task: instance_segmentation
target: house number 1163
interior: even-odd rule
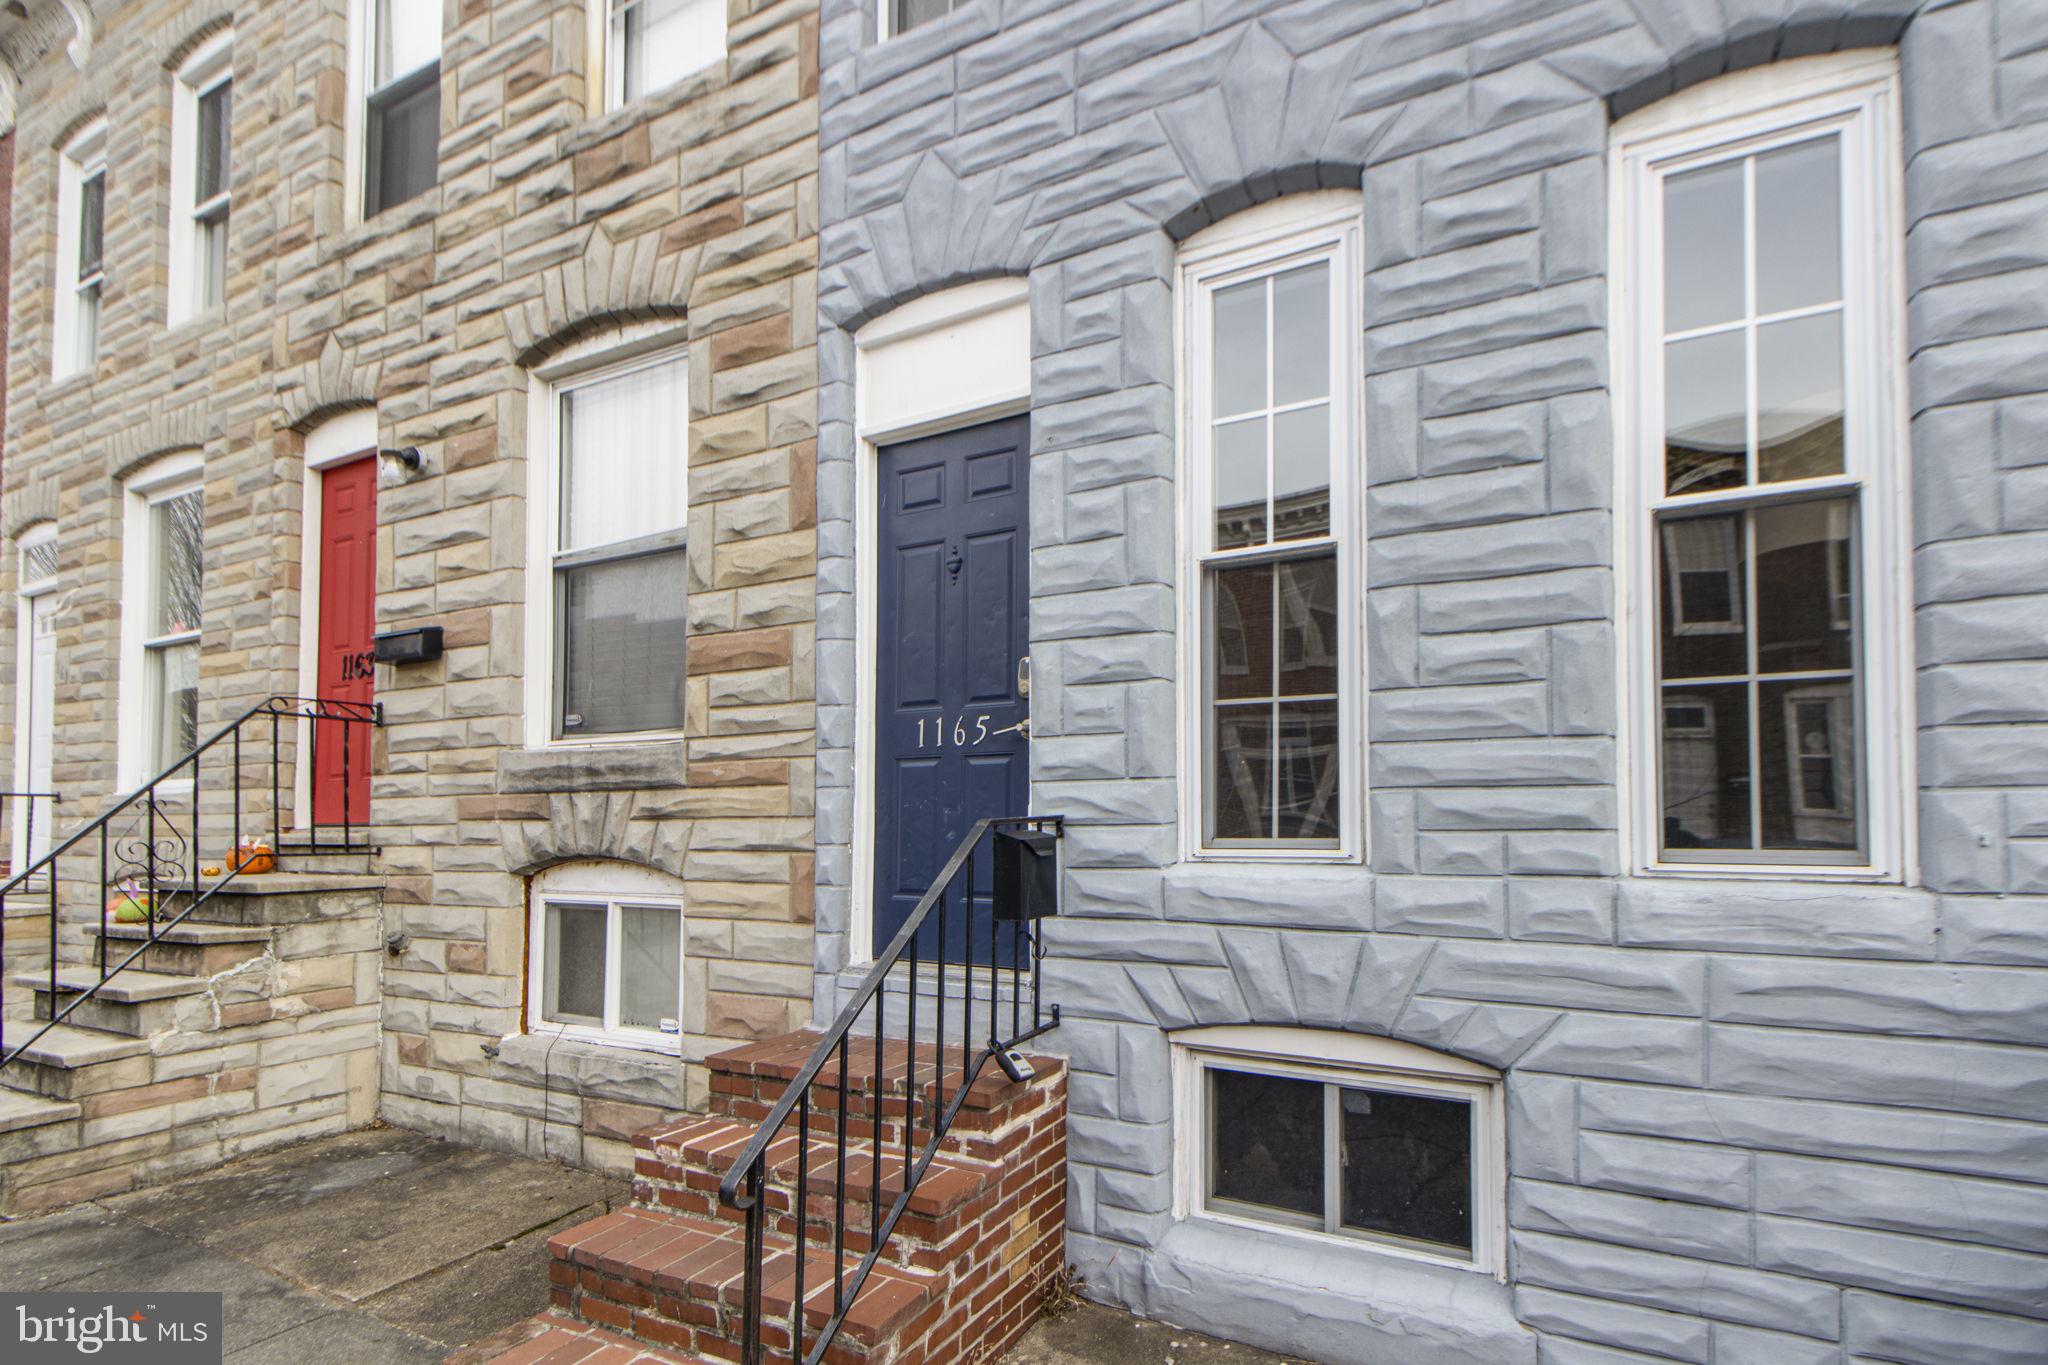
[[[969,747],[979,745],[989,737],[988,715],[982,714],[974,718],[971,731],[965,715],[955,717],[949,737],[953,747]],[[944,747],[948,738],[945,718],[919,719],[918,746]],[[928,726],[931,737],[928,742],[926,736]]]

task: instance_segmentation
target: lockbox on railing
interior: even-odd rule
[[[1033,920],[1058,914],[1058,836],[1053,832],[1033,829],[999,830],[993,831],[993,917],[999,921]]]

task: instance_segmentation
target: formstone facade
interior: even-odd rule
[[[378,496],[377,628],[442,627],[446,654],[432,663],[380,667],[371,817],[388,951],[373,999],[381,1020],[380,1112],[392,1122],[469,1141],[620,1169],[633,1130],[702,1099],[704,1054],[809,1021],[811,872],[816,14],[808,0],[732,0],[723,62],[607,113],[590,88],[592,22],[585,0],[444,4],[437,186],[364,222],[348,205],[350,8],[346,0],[102,4],[82,67],[64,6],[38,3],[6,41],[20,86],[4,507],[9,592],[16,536],[54,522],[61,580],[53,774],[66,830],[95,815],[116,788],[116,689],[122,602],[122,479],[165,453],[199,451],[204,465],[204,606],[198,731],[203,737],[271,694],[312,695],[299,659],[315,606],[303,597],[304,442],[335,416],[374,410],[378,445],[419,449],[422,465]],[[530,372],[567,348],[652,333],[687,342],[690,423],[687,725],[683,736],[654,743],[528,749],[523,732]],[[617,859],[667,872],[688,886],[684,1058],[569,1042],[527,1047],[528,876],[561,860]],[[187,52],[233,27],[232,207],[225,306],[167,328],[172,75]],[[106,284],[97,363],[87,373],[52,382],[58,147],[98,115],[107,123]]]
[[[1625,1362],[2037,1361],[2048,1355],[2048,1113],[2040,1098],[2048,1030],[2048,465],[2048,295],[2048,10],[2030,0],[1608,3],[1604,0],[975,0],[891,38],[875,0],[822,0],[819,998],[835,1001],[859,934],[861,666],[863,329],[971,281],[1029,281],[1034,810],[1066,814],[1066,915],[1052,924],[1044,978],[1071,1070],[1069,1250],[1095,1295],[1165,1319],[1324,1361]],[[1917,686],[1917,870],[1898,885],[1629,875],[1618,672],[1629,590],[1615,575],[1618,387],[1611,370],[1609,128],[1619,119],[1730,71],[1850,49],[1896,50],[1901,75],[1912,580],[1904,633]],[[1253,205],[1314,190],[1362,191],[1367,854],[1357,866],[1194,863],[1181,854],[1186,748],[1176,737],[1182,483],[1174,281],[1179,243]],[[1385,1036],[1491,1065],[1505,1076],[1505,1278],[1188,1218],[1177,1204],[1172,1039],[1189,1027],[1255,1024]]]

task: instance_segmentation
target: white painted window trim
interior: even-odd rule
[[[323,532],[323,475],[326,470],[364,457],[374,458],[380,445],[376,410],[365,408],[344,412],[322,423],[306,435],[303,443],[300,614],[298,661],[298,696],[310,698],[318,696],[318,654]],[[311,826],[313,722],[309,716],[296,722],[298,734],[294,763],[292,816],[295,830]]]
[[[232,212],[232,187],[203,205],[196,202],[199,99],[233,78],[233,32],[229,29],[208,39],[181,65],[172,82],[172,129],[170,242],[167,323],[173,327],[223,305],[201,299],[203,274],[198,251],[198,217],[219,208]]]
[[[97,347],[92,358],[81,361],[82,290],[94,282],[81,279],[77,269],[82,225],[82,186],[94,173],[105,175],[107,167],[108,124],[104,118],[94,120],[68,142],[58,157],[58,221],[52,349],[52,376],[56,381],[92,372],[97,358]],[[110,197],[102,195],[103,270],[94,280],[99,281],[102,316],[104,311],[104,242]]]
[[[1611,135],[1610,209],[1616,258],[1609,276],[1617,466],[1615,517],[1621,714],[1622,824],[1636,875],[1909,883],[1918,877],[1913,801],[1917,786],[1912,668],[1910,519],[1904,319],[1902,146],[1896,54],[1886,50],[1817,56],[1770,65],[1705,83],[1619,121]],[[1699,862],[1661,859],[1655,573],[1651,508],[1660,506],[1662,422],[1660,174],[1831,129],[1842,132],[1844,243],[1843,268],[1845,471],[1841,476],[1770,486],[1771,494],[1860,489],[1862,613],[1857,703],[1866,731],[1861,779],[1869,822],[1869,860],[1855,865],[1802,861],[1797,851],[1753,861]],[[1760,504],[1757,489],[1685,497],[1686,507]]]
[[[687,916],[684,884],[673,876],[631,864],[590,859],[554,865],[533,877],[530,894],[526,1032],[552,1036],[635,1050],[680,1054],[685,1019],[687,943]],[[546,906],[549,902],[604,903],[607,908],[606,936],[605,1027],[545,1021]],[[677,975],[676,1034],[616,1025],[620,1010],[622,930],[621,905],[673,908],[679,918]]]
[[[18,794],[34,791],[30,750],[32,719],[32,677],[36,601],[58,590],[61,580],[56,574],[30,579],[26,573],[29,550],[58,543],[58,524],[46,520],[26,529],[16,539],[18,572],[17,587],[14,789]],[[13,851],[12,872],[17,875],[27,869],[30,852],[28,820],[30,800],[19,796],[13,802],[11,847]],[[36,812],[46,822],[54,818],[54,809],[47,801]]]
[[[916,25],[909,29],[898,30],[895,21],[897,0],[877,0],[877,42],[885,42],[905,32],[915,31],[915,28],[939,24],[960,8],[965,0],[950,0],[947,16],[927,21],[927,25]]]
[[[375,0],[348,0],[348,45],[345,74],[344,222],[351,227],[363,223],[366,186],[368,119],[368,104],[378,88],[374,83],[375,43]],[[447,35],[444,15],[442,34],[442,56],[436,60],[445,61]],[[406,0],[411,3],[440,5],[441,0]]]
[[[565,738],[553,736],[555,665],[553,644],[554,564],[560,505],[560,397],[577,386],[680,359],[686,409],[690,384],[686,332],[670,321],[644,323],[572,344],[529,373],[527,425],[528,473],[524,742],[527,749],[589,749],[683,738],[681,728]]]
[[[1249,209],[1192,236],[1181,248],[1176,271],[1175,343],[1177,391],[1183,396],[1177,412],[1181,543],[1177,574],[1180,656],[1177,686],[1181,845],[1184,860],[1257,863],[1358,863],[1366,858],[1364,768],[1366,741],[1364,650],[1365,557],[1362,308],[1361,196],[1349,191],[1321,191],[1283,198]],[[1209,390],[1205,368],[1209,334],[1208,300],[1216,288],[1318,260],[1329,260],[1332,280],[1332,528],[1340,596],[1338,677],[1350,686],[1339,694],[1339,839],[1337,847],[1208,847],[1203,833],[1208,765],[1206,682],[1207,668],[1202,603],[1210,472],[1207,411]]]
[[[1031,353],[1028,281],[1017,276],[972,282],[918,298],[861,327],[855,335],[855,528],[854,827],[848,921],[848,967],[873,961],[873,899],[877,756],[875,680],[879,677],[878,609],[879,459],[882,446],[1029,412],[1031,393]]]
[[[148,696],[146,658],[147,636],[145,620],[151,596],[151,559],[150,510],[156,504],[203,488],[201,452],[194,450],[169,454],[127,479],[123,486],[124,513],[123,522],[121,645],[117,715],[117,786],[129,792],[156,775],[146,751]],[[160,794],[173,797],[191,791],[189,777],[162,783]]]
[[[625,64],[622,51],[622,34],[611,22],[615,12],[629,5],[647,3],[649,0],[587,0],[587,20],[589,112],[598,115],[620,109],[628,102],[624,95]],[[655,94],[723,61],[729,53],[729,25],[722,28],[718,51],[706,55],[698,65],[678,73],[664,86],[643,93],[642,98]]]
[[[1169,1035],[1174,1116],[1174,1216],[1309,1240],[1338,1253],[1397,1257],[1505,1279],[1506,1221],[1506,1138],[1503,1082],[1499,1073],[1480,1064],[1393,1039],[1327,1030],[1256,1025],[1232,1025],[1184,1030]],[[1472,1104],[1473,1254],[1469,1260],[1359,1235],[1337,1234],[1206,1208],[1209,1143],[1207,1070],[1211,1067],[1460,1099]]]

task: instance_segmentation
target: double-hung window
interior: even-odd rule
[[[1313,1030],[1230,1026],[1189,1031],[1174,1037],[1179,1212],[1317,1235],[1497,1273],[1503,1247],[1500,1078],[1482,1066],[1403,1043]]]
[[[223,304],[228,266],[228,227],[231,193],[232,33],[224,33],[210,40],[179,68],[173,90],[173,129],[172,192],[175,209],[171,221],[170,321],[174,324]]]
[[[539,707],[547,728],[528,737],[541,743],[680,732],[684,724],[687,611],[687,509],[688,393],[685,356],[672,350],[538,386],[544,407],[538,418],[552,434],[551,507],[535,517],[547,538],[537,548],[549,578],[533,587],[548,610],[534,638],[546,642],[548,652],[529,676],[548,680],[545,695],[529,695],[529,716]]]
[[[662,89],[724,58],[726,51],[726,0],[599,0],[604,28],[606,108],[614,108]]]
[[[367,80],[363,114],[364,133],[362,211],[365,219],[410,199],[437,184],[440,111],[441,6],[437,0],[360,0],[368,6]]]
[[[967,0],[882,0],[883,37],[894,36],[926,23],[942,18],[964,4]]]
[[[1902,864],[1903,716],[1898,469],[1901,447],[1896,185],[1898,157],[1891,58],[1858,55],[1745,74],[1681,96],[1616,127],[1616,159],[1623,190],[1621,374],[1631,376],[1624,451],[1635,618],[1630,665],[1639,748],[1638,863],[1647,868],[1794,866],[1896,877]]]
[[[1185,573],[1187,677],[1200,693],[1190,697],[1188,825],[1196,854],[1347,856],[1357,848],[1355,797],[1357,537],[1354,481],[1359,462],[1357,197],[1319,195],[1299,204],[1281,200],[1199,235],[1183,250],[1181,274],[1189,404],[1183,423],[1192,557]]]
[[[533,1029],[673,1050],[681,1032],[683,988],[683,884],[664,874],[623,864],[584,862],[559,865],[539,875],[535,880],[529,1024]]]
[[[197,455],[169,457],[128,483],[124,538],[124,645],[121,723],[123,784],[132,786],[162,773],[190,753],[197,743],[199,659],[203,609],[203,496]]]
[[[107,186],[107,126],[98,119],[66,144],[59,158],[59,204],[57,294],[53,332],[53,374],[58,378],[91,371],[96,358],[105,283],[105,217]]]

